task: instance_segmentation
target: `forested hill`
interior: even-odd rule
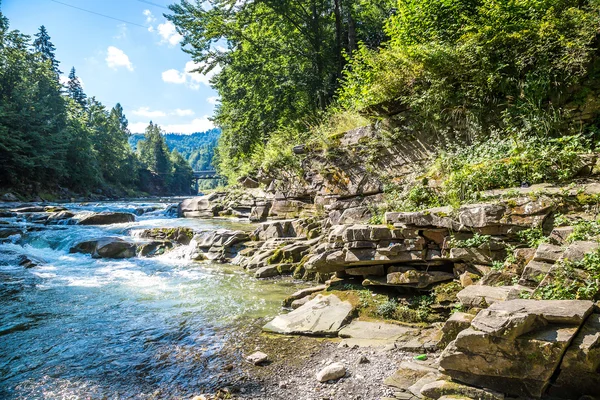
[[[173,133],[168,133],[163,136],[170,151],[177,150],[190,164],[194,170],[208,170],[213,169],[212,163],[214,154],[214,150],[217,145],[220,134],[220,129],[213,129],[203,132],[198,132],[188,135]],[[144,139],[144,134],[134,134],[129,137],[129,142],[132,148],[136,151],[138,142]]]

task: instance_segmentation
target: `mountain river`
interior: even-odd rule
[[[224,220],[177,219],[166,215],[169,202],[131,201],[121,202],[60,204],[73,212],[128,211],[144,208],[154,210],[137,217],[134,223],[97,226],[64,225],[48,226],[25,222],[21,217],[4,218],[0,220],[29,228],[25,235],[14,235],[0,244],[0,399],[67,399],[184,398],[217,388],[225,361],[220,356],[228,339],[258,318],[271,317],[279,312],[282,299],[295,290],[295,283],[284,280],[258,281],[234,265],[190,262],[185,245],[154,258],[94,259],[89,255],[68,253],[70,248],[81,241],[106,236],[136,238],[136,231],[144,228],[185,226],[200,230],[224,228],[250,230],[254,227],[247,223]],[[44,260],[41,265],[28,269],[19,265],[18,258],[23,255]]]

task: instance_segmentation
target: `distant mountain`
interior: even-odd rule
[[[216,147],[221,131],[215,128],[204,132],[199,132],[187,135],[183,134],[169,133],[164,135],[168,146],[171,151],[175,149],[187,159],[194,170],[208,170],[213,169],[212,162],[214,154],[214,148]],[[129,137],[129,142],[132,148],[136,150],[138,142],[144,139],[144,134],[134,134]]]

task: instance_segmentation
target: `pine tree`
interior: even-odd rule
[[[55,73],[58,79],[59,75],[62,73],[59,69],[59,64],[60,62],[56,60],[55,53],[55,47],[51,41],[50,42],[50,37],[44,25],[39,28],[39,32],[35,35],[36,39],[34,40],[33,44],[35,51],[40,53],[43,60],[46,61],[51,61],[52,69]]]
[[[82,108],[86,108],[86,96],[84,92],[78,77],[76,76],[76,72],[73,66],[68,76],[67,89],[67,95],[77,102]]]

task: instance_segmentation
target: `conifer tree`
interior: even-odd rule
[[[33,44],[35,51],[40,53],[43,60],[51,62],[52,68],[57,77],[61,74],[59,67],[60,62],[56,60],[55,53],[55,47],[51,41],[50,42],[50,37],[44,25],[39,28],[39,32],[35,35],[36,39],[34,40]]]
[[[81,83],[76,75],[76,72],[73,66],[68,76],[67,89],[67,94],[84,109],[86,108],[86,96],[83,90]]]

